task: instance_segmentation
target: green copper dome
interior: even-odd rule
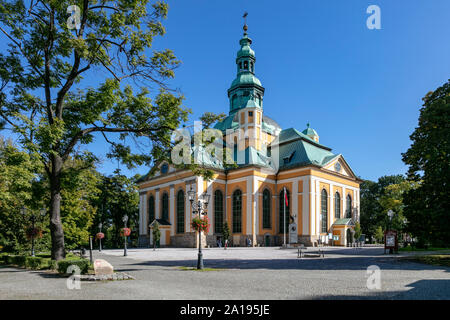
[[[317,135],[318,136],[317,132],[313,129],[308,127],[308,128],[302,131],[302,133],[306,135],[311,136]]]
[[[252,40],[245,35],[244,36],[240,41],[241,48],[240,49],[237,53],[237,58],[244,57],[249,57],[249,56],[253,57],[255,56],[255,52],[251,49],[250,45],[252,42]]]
[[[242,85],[257,85],[262,86],[262,85],[259,79],[251,73],[239,73],[236,78],[232,83],[230,88],[231,88]]]

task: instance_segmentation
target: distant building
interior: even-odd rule
[[[212,181],[204,181],[202,177],[194,176],[191,171],[176,169],[167,163],[159,164],[155,174],[148,174],[139,181],[140,201],[140,245],[145,246],[151,243],[151,224],[157,219],[161,232],[160,244],[164,246],[197,247],[197,238],[191,228],[192,213],[186,192],[192,188],[199,195],[207,191],[211,196],[208,211],[211,226],[206,238],[207,245],[214,246],[221,237],[223,224],[226,220],[230,228],[232,245],[245,246],[248,237],[253,245],[271,246],[284,244],[286,231],[286,243],[303,243],[310,246],[315,240],[341,245],[346,245],[354,227],[354,223],[359,220],[360,196],[360,182],[342,155],[332,153],[330,148],[320,144],[318,132],[308,126],[301,132],[293,128],[283,129],[276,122],[263,113],[264,88],[255,74],[255,53],[250,47],[252,40],[248,37],[246,24],[243,37],[239,42],[241,47],[236,57],[237,75],[227,92],[230,103],[229,114],[222,122],[215,124],[215,129],[221,130],[224,141],[232,141],[234,160],[240,164],[234,168],[227,168],[219,161],[211,160],[207,154],[204,158],[206,165],[216,173]],[[288,204],[284,211],[284,187],[287,191]],[[334,241],[329,238],[329,233],[334,234]],[[286,106],[284,111],[289,111],[290,106]],[[286,210],[286,219],[282,214]]]

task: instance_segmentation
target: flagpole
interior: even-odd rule
[[[285,224],[286,220],[286,189],[284,186],[284,197],[283,201],[284,205],[284,220],[283,224],[284,223],[283,227],[284,235],[284,247],[286,247],[286,222]]]

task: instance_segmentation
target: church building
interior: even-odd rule
[[[222,234],[224,223],[228,224],[230,231],[230,246],[271,246],[322,243],[340,246],[347,245],[352,237],[355,223],[359,221],[360,201],[359,179],[341,154],[334,154],[330,148],[321,144],[318,133],[308,125],[303,131],[292,128],[282,129],[276,121],[264,114],[264,97],[265,89],[255,74],[256,58],[251,46],[252,42],[247,33],[247,25],[244,25],[244,36],[239,41],[240,47],[236,59],[236,76],[228,90],[229,104],[229,115],[213,127],[221,132],[223,139],[233,152],[233,160],[238,164],[230,168],[215,160],[206,161],[206,166],[214,171],[214,177],[209,182],[189,170],[179,169],[167,162],[161,163],[138,181],[140,197],[139,216],[139,246],[152,245],[152,228],[158,222],[161,233],[159,245],[177,247],[196,247],[198,237],[191,227],[193,216],[187,191],[194,190],[198,196],[207,192],[210,200],[206,211],[211,225],[201,244],[216,247],[219,239],[223,243]]]

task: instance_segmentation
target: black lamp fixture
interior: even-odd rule
[[[192,189],[192,185],[191,184],[189,192],[187,190],[189,202],[190,200],[193,215],[200,214],[198,215],[206,214],[207,216],[207,208],[209,203],[210,197],[210,195],[206,192],[199,196],[197,202],[195,202],[196,194],[195,190]],[[201,240],[201,230],[199,230],[199,249],[198,256],[197,269],[203,269],[204,265],[203,264],[203,260]]]

